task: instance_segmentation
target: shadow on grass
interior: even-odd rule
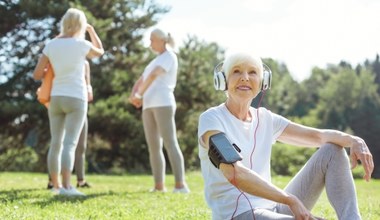
[[[86,196],[73,196],[57,195],[53,195],[49,190],[38,188],[33,189],[18,189],[4,190],[0,191],[0,203],[11,203],[23,200],[34,200],[33,204],[41,207],[45,207],[50,205],[54,203],[82,203],[87,200],[105,196],[123,196],[127,197],[131,196],[135,196],[139,197],[143,195],[150,195],[154,197],[164,197],[173,193],[169,192],[165,193],[157,192],[150,192],[146,190],[130,191],[119,192],[115,192],[111,190],[106,192],[101,192],[97,193],[95,192],[86,194]]]
[[[94,193],[89,193],[84,196],[74,196],[56,195],[52,195],[50,194],[48,199],[44,199],[39,201],[33,202],[33,204],[42,207],[42,208],[50,205],[54,203],[83,203],[84,201],[100,197],[107,196],[123,196],[127,197],[131,195],[135,195],[148,194],[150,193],[147,191],[123,192],[119,192],[110,191],[106,192]],[[158,196],[162,196],[166,194],[167,193],[152,193]]]
[[[9,202],[13,202],[16,200],[28,199],[29,198],[34,197],[34,195],[30,193],[33,192],[41,191],[41,189],[13,189],[9,190],[6,190],[0,191],[0,202],[4,203]]]
[[[110,193],[96,193],[86,194],[86,196],[75,196],[55,195],[50,195],[49,194],[50,198],[39,201],[33,202],[34,205],[37,205],[43,207],[49,206],[50,204],[59,202],[66,203],[81,203],[87,200],[99,197],[105,196],[109,196],[116,195],[116,193],[108,192]]]

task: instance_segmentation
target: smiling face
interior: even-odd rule
[[[226,58],[225,67],[227,73],[227,89],[228,97],[234,99],[241,100],[241,101],[245,100],[249,101],[253,99],[260,92],[261,82],[263,71],[262,63],[260,58],[255,58],[251,56],[244,54],[237,54],[239,55],[232,56],[227,59]]]

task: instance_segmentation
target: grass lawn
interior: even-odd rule
[[[87,179],[94,187],[82,190],[87,196],[83,198],[74,198],[51,195],[50,191],[46,189],[47,179],[46,174],[36,173],[20,173],[0,172],[0,219],[93,219],[191,219],[211,219],[211,212],[204,201],[203,190],[203,180],[200,172],[187,172],[187,180],[192,191],[190,194],[175,194],[171,193],[173,186],[174,179],[172,175],[167,175],[168,193],[148,193],[153,181],[151,175],[129,175],[121,176],[87,175]],[[380,180],[372,180],[369,184],[361,180],[355,180],[358,192],[358,198],[363,220],[380,220]],[[329,205],[326,195],[324,193],[312,212],[318,216],[322,216],[327,219],[336,219],[333,209]],[[273,178],[273,182],[280,187],[284,187],[290,178],[277,176]],[[75,184],[75,176],[72,183]]]

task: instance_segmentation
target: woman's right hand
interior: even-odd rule
[[[294,215],[296,220],[323,220],[323,218],[316,217],[311,214],[310,212],[296,196],[291,196],[291,201],[288,205]]]

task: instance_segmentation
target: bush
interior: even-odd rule
[[[38,156],[36,152],[30,147],[25,146],[27,147],[19,148],[10,148],[0,155],[0,163],[1,171],[7,170],[8,171],[34,171],[34,170],[37,165],[38,160]]]
[[[358,165],[353,169],[352,170],[353,178],[356,179],[362,179],[365,173],[364,169],[362,165]]]
[[[302,167],[316,150],[317,149],[305,148],[301,148],[288,145],[280,143],[276,143],[273,147],[272,152],[271,164],[272,170],[272,175],[294,176]]]

